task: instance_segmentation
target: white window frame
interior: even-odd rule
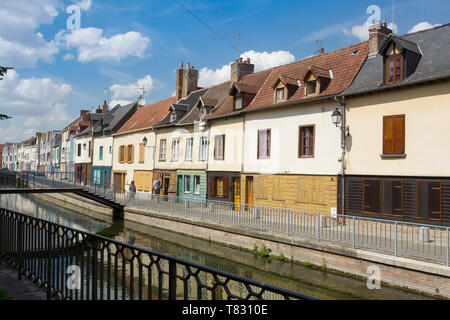
[[[172,161],[179,161],[179,149],[180,139],[178,138],[174,138],[172,141]]]
[[[192,161],[193,143],[193,137],[188,137],[186,140],[185,158],[185,161]]]
[[[207,161],[208,155],[208,141],[207,136],[201,136],[199,140],[199,161]]]

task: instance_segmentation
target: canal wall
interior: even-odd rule
[[[450,268],[445,266],[428,262],[346,247],[329,243],[320,242],[309,239],[294,238],[268,232],[263,232],[252,230],[243,230],[230,226],[226,226],[203,221],[187,219],[182,217],[176,217],[159,213],[126,208],[125,215],[126,220],[160,228],[168,231],[180,233],[205,240],[212,241],[234,247],[252,250],[256,247],[260,248],[265,247],[271,250],[271,256],[283,256],[293,261],[303,263],[307,265],[311,264],[327,270],[336,271],[352,276],[369,279],[368,283],[375,284],[373,270],[379,270],[381,286],[386,285],[404,288],[433,295],[438,295],[443,297],[450,298]]]

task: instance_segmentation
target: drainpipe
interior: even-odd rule
[[[341,211],[343,218],[343,223],[345,226],[345,180],[346,158],[346,133],[347,129],[346,120],[346,111],[345,96],[342,96],[340,100],[336,95],[335,101],[339,103],[341,108],[340,112],[342,116],[341,121],[341,178]]]

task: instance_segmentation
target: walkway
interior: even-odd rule
[[[45,291],[37,286],[31,281],[24,279],[19,281],[17,271],[11,269],[3,263],[0,263],[0,288],[6,290],[7,294],[14,300],[46,300],[47,296]]]

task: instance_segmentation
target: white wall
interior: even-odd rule
[[[335,175],[339,173],[341,165],[339,161],[341,157],[340,130],[333,125],[331,115],[338,105],[332,102],[315,103],[299,105],[292,107],[245,114],[245,121],[244,172],[249,173],[278,174],[320,174]],[[314,141],[314,158],[299,158],[299,126],[315,125]],[[271,129],[271,146],[270,159],[257,159],[257,152],[258,130]]]
[[[89,135],[83,135],[85,136],[77,137],[75,139],[75,163],[90,163],[91,161],[91,157],[89,157],[89,142],[92,141],[92,137]],[[81,154],[79,157],[78,154],[78,144],[81,144]],[[85,144],[87,148],[83,148],[83,144]]]
[[[112,149],[113,145],[113,138],[114,137],[111,136],[107,137],[96,137],[93,139],[94,143],[93,142],[94,147],[93,154],[93,166],[112,166],[112,157],[113,153]],[[100,147],[103,147],[103,158],[104,159],[100,160],[100,155],[99,153]],[[111,154],[110,151],[110,146],[111,148]]]

